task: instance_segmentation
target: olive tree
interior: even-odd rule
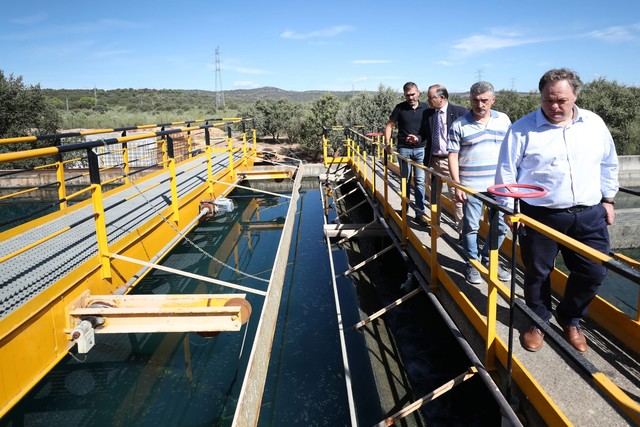
[[[255,107],[257,123],[258,128],[264,133],[272,136],[275,142],[279,142],[280,135],[286,130],[289,121],[294,114],[295,108],[289,101],[281,99],[282,100],[260,100],[256,102]]]
[[[640,88],[622,85],[614,81],[608,81],[603,78],[599,78],[585,85],[578,98],[578,105],[594,112],[602,118],[608,127],[616,145],[616,149],[619,155],[628,154],[640,154],[638,136],[640,125]]]
[[[16,77],[12,75],[6,76],[0,69],[0,138],[37,134],[54,133],[58,126],[59,118],[55,108],[49,102],[38,85],[26,85],[20,76]],[[10,148],[6,145],[4,151]]]

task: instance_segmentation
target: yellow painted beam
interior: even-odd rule
[[[0,418],[15,404],[62,359],[66,356],[72,344],[67,333],[69,328],[67,307],[87,290],[91,294],[111,294],[118,290],[131,290],[151,269],[141,270],[140,266],[119,260],[111,260],[111,278],[106,280],[101,277],[101,257],[95,256],[6,316],[0,324]],[[109,246],[109,251],[130,257],[148,261],[157,256],[155,263],[173,248],[167,246],[167,241],[177,235],[175,228],[187,232],[186,227],[199,213],[200,200],[207,199],[210,189],[218,196],[227,194],[232,190],[228,185],[204,182],[181,197],[179,203],[180,218],[178,224],[170,226],[159,216],[154,216],[146,223]],[[87,206],[93,202],[89,199],[62,210],[50,214],[0,234],[0,239],[5,239]],[[252,167],[254,158],[237,160],[234,164],[240,173]],[[229,183],[233,182],[226,168],[213,175],[213,179]],[[143,177],[135,183],[142,188],[151,179],[166,172],[159,170]],[[56,152],[55,148],[30,151],[31,155],[52,154]],[[132,188],[131,184],[120,186],[104,194],[114,194]],[[200,162],[206,158],[204,153],[189,160],[193,162]],[[171,218],[171,206],[161,212],[164,217]],[[128,281],[137,274],[135,282]],[[179,244],[180,240],[176,239],[173,245]]]

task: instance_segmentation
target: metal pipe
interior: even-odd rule
[[[336,276],[330,239],[325,237],[328,252],[334,297],[338,327],[342,359],[343,363],[345,382],[349,408],[351,425],[354,427],[358,427],[357,416],[353,394],[351,379],[351,374],[346,347],[346,342],[344,332],[344,325],[342,320],[341,307],[337,289]],[[323,215],[324,226],[327,226],[327,219],[325,215]],[[320,187],[321,197],[323,189]]]

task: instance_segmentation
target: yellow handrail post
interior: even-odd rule
[[[383,153],[383,180],[384,188],[383,186],[384,198],[384,215],[385,219],[389,220],[389,210],[390,210],[388,198],[389,187],[388,178],[388,165],[389,155],[386,150]]]
[[[256,128],[255,119],[253,119],[252,134],[253,147],[254,155],[257,153],[257,135]]]
[[[363,150],[363,159],[364,179],[364,183],[366,184],[369,179],[369,172],[368,157],[368,153],[366,147],[364,147]]]
[[[403,223],[402,224],[402,239],[404,245],[408,238],[408,233],[407,210],[407,178],[402,176],[401,181],[401,215]]]
[[[246,129],[246,125],[244,121],[242,123],[242,144],[243,158],[244,160],[243,165],[244,163],[245,165],[248,160],[247,151],[248,153],[247,136]]]
[[[345,142],[347,146],[347,157],[350,159],[352,159],[352,149],[351,140],[347,135]]]
[[[230,126],[228,124],[227,129],[227,143],[228,159],[229,163],[228,168],[230,173],[230,177],[235,181],[236,178],[233,157],[233,148],[232,131]]]
[[[130,172],[130,165],[129,156],[128,143],[123,141],[122,145],[123,165],[124,181],[125,185],[130,184],[131,181],[129,176]],[[126,131],[123,131],[122,136],[126,136]]]
[[[394,142],[393,138],[390,138],[389,140],[389,144],[391,151],[391,153],[394,153],[392,156],[392,162],[394,163],[398,163],[397,155],[395,153],[394,147]]]
[[[188,153],[187,154],[187,158],[192,158],[192,136],[191,131],[187,131],[187,149]],[[191,123],[187,123],[187,127],[191,126]]]
[[[161,145],[162,161],[162,165],[163,169],[167,169],[168,167],[168,155],[167,148],[166,137],[161,137]],[[164,128],[161,129],[164,130]]]
[[[490,245],[488,269],[489,273],[487,303],[487,338],[485,344],[485,365],[487,369],[491,371],[496,369],[496,354],[495,345],[497,321],[498,289],[496,285],[498,278],[498,254],[499,248],[497,247],[498,237],[498,231],[499,213],[497,209],[493,208],[490,211],[488,244]]]
[[[322,139],[323,153],[323,161],[324,167],[328,167],[329,163],[328,156],[328,144],[326,136],[324,130],[323,131]]]
[[[376,199],[376,182],[377,178],[376,173],[376,166],[377,160],[376,156],[372,156],[372,170],[373,174],[372,183],[371,189],[372,187],[372,192],[374,199],[375,201]]]
[[[438,204],[441,196],[436,192],[437,188],[437,181],[439,177],[429,171],[428,170],[430,178],[430,213],[429,224],[431,228],[430,238],[431,236],[430,269],[431,287],[434,291],[438,285],[438,271],[439,267],[437,246],[438,239],[441,233],[439,217],[439,213]]]
[[[168,167],[170,176],[171,200],[171,206],[173,215],[173,219],[176,224],[178,224],[180,219],[179,212],[179,201],[177,189],[177,184],[176,165],[173,148],[173,139],[169,136],[167,136],[168,160]]]
[[[112,277],[107,234],[104,208],[102,194],[102,188],[100,184],[91,184],[92,190],[91,189],[92,203],[95,217],[96,235],[98,250],[98,254],[101,266],[101,279],[109,279]]]
[[[102,187],[100,183],[100,173],[98,157],[94,150],[90,148],[86,150],[89,167],[91,195],[95,221],[96,233],[96,238],[98,249],[98,255],[101,266],[100,274],[102,279],[108,279],[112,278],[106,224],[102,192]]]
[[[56,165],[56,177],[58,185],[58,200],[60,201],[59,206],[60,211],[67,208],[68,204],[66,200],[66,187],[64,173],[64,165],[63,160],[60,155]]]
[[[367,183],[367,175],[366,152],[366,148],[359,144],[359,160],[361,173],[364,187],[366,187]]]

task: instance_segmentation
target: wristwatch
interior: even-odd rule
[[[615,205],[615,202],[613,198],[610,198],[604,197],[601,199],[601,203],[605,203],[613,205]]]

